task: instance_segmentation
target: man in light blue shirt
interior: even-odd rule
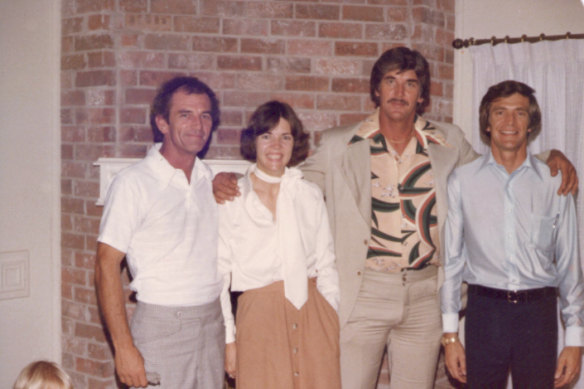
[[[561,196],[556,193],[560,178],[550,176],[549,168],[527,151],[527,144],[541,131],[541,113],[531,87],[517,81],[505,81],[491,87],[483,98],[480,107],[481,136],[491,147],[491,152],[453,172],[448,181],[448,215],[445,232],[445,281],[440,292],[444,334],[442,340],[446,354],[446,365],[454,378],[473,387],[505,388],[509,370],[515,388],[545,388],[560,387],[572,381],[579,373],[581,361],[581,348],[584,344],[584,286],[578,251],[576,212],[572,195]],[[467,353],[457,337],[462,282],[469,284],[465,328]],[[565,345],[556,363],[557,335],[556,306],[558,293],[563,322],[566,328]]]

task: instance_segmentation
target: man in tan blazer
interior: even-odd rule
[[[318,149],[301,167],[307,179],[318,184],[325,195],[335,246],[341,293],[339,316],[341,328],[341,368],[343,389],[373,389],[376,385],[384,348],[389,347],[391,388],[429,388],[433,387],[442,330],[438,291],[443,277],[441,269],[441,234],[447,211],[446,184],[449,173],[457,166],[471,161],[477,156],[459,128],[453,125],[425,120],[421,115],[429,102],[430,77],[428,63],[420,53],[403,47],[386,50],[372,68],[370,87],[371,97],[378,109],[361,123],[325,131]],[[227,179],[213,186],[218,202],[236,195],[236,190],[227,188]],[[577,179],[569,174],[563,175],[573,181],[561,190],[571,190]]]

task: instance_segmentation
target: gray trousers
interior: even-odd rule
[[[206,389],[223,388],[224,382],[224,360],[225,332],[219,299],[214,302],[202,306],[186,307],[174,307],[155,305],[138,302],[137,306],[132,319],[131,330],[135,345],[144,357],[146,373],[157,373],[160,377],[160,385],[148,387],[155,389]]]

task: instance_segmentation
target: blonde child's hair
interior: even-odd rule
[[[58,364],[50,361],[35,361],[26,366],[20,373],[14,384],[13,389],[73,389],[70,377]]]

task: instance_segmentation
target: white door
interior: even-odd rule
[[[60,361],[60,205],[60,157],[59,104],[60,0],[0,0],[0,388],[10,388],[20,369],[30,361],[43,358]]]

